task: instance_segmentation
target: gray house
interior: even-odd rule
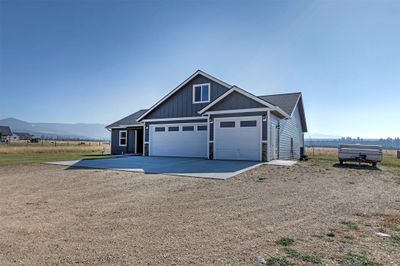
[[[106,127],[111,133],[111,154],[135,154],[147,156],[160,156],[193,157],[226,160],[243,160],[266,161],[277,159],[299,159],[304,149],[304,133],[307,129],[304,109],[301,92],[272,95],[256,96],[243,89],[228,84],[202,71],[198,70],[172,91],[148,109],[138,111]]]
[[[13,135],[13,134],[9,126],[0,126],[0,142],[3,142],[10,141]]]

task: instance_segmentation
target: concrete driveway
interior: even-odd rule
[[[260,162],[248,161],[236,161],[214,160],[191,158],[164,157],[123,156],[125,157],[116,157],[105,159],[94,159],[74,161],[50,162],[47,164],[69,166],[69,169],[76,168],[84,168],[107,169],[125,171],[139,172],[157,174],[162,174],[177,175],[203,178],[220,179],[224,180],[256,167],[262,163]]]

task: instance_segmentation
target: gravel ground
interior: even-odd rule
[[[290,247],[305,254],[313,254],[325,265],[336,265],[350,252],[363,255],[386,265],[395,265],[400,263],[400,244],[393,239],[379,237],[374,233],[379,231],[400,236],[400,226],[395,218],[400,216],[400,186],[399,177],[384,171],[336,168],[319,165],[314,162],[306,162],[290,167],[262,166],[225,181],[200,179],[184,177],[98,170],[68,170],[64,167],[44,165],[6,166],[0,168],[0,264],[83,264],[186,265],[190,264],[207,265],[258,265],[257,256],[282,258],[287,256],[285,248],[274,242],[284,236],[294,239],[294,244]],[[288,258],[295,264],[307,265],[303,258]],[[349,227],[349,222],[359,228]]]

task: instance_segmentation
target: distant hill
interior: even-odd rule
[[[105,129],[105,125],[101,124],[89,124],[79,123],[75,124],[63,123],[33,123],[20,120],[13,118],[8,118],[0,120],[0,125],[9,126],[13,132],[27,132],[40,137],[50,138],[81,139],[93,139],[106,140],[110,139],[110,133]]]

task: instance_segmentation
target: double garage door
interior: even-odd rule
[[[150,156],[164,156],[187,157],[192,157],[207,158],[207,123],[194,123],[192,124],[186,123],[184,124],[174,124],[150,125],[149,131],[150,137]]]
[[[235,118],[215,118],[213,123],[214,131],[214,159],[227,160],[246,160],[261,161],[261,123],[262,125],[261,117],[237,117]],[[172,124],[150,125],[150,156],[161,156],[192,157],[207,158],[207,140],[208,132],[206,123],[200,123],[188,124]]]

